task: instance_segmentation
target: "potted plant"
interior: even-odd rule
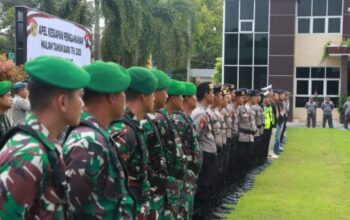
[[[339,121],[342,125],[344,122],[344,107],[343,109],[344,104],[347,100],[347,97],[345,96],[340,96],[339,101],[338,107],[339,117]]]

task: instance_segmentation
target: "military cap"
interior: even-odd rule
[[[16,89],[21,89],[26,87],[26,84],[23,82],[18,82],[13,85],[13,89],[18,90]]]
[[[202,82],[204,83],[200,83],[197,87],[197,97],[202,96],[206,93],[208,93],[212,91],[214,87],[213,86],[211,83],[212,82]]]
[[[230,92],[234,91],[235,87],[234,84],[224,84],[225,87],[227,91],[232,91]]]
[[[158,84],[156,77],[152,74],[150,70],[144,67],[132,67],[127,69],[127,71],[130,75],[131,81],[129,88],[137,92],[144,94],[150,94],[154,92],[157,88],[157,84]]]
[[[245,94],[245,92],[243,90],[239,89],[235,91],[235,95],[238,96],[244,96]]]
[[[256,96],[256,94],[254,90],[249,89],[247,92],[247,95],[251,97]]]
[[[222,92],[223,87],[221,86],[223,85],[218,84],[214,86],[213,90],[214,94],[216,94],[220,92]]]
[[[239,89],[242,91],[242,96],[248,95],[248,89],[244,88]]]
[[[1,81],[0,84],[0,94],[1,96],[4,95],[10,91],[11,91],[12,83],[9,81]]]
[[[187,82],[182,83],[184,84],[185,88],[185,92],[182,94],[185,96],[191,96],[196,95],[197,91],[197,88],[193,83]]]
[[[84,70],[76,65],[72,62],[61,58],[50,56],[42,56],[27,62],[24,66],[24,70],[26,71],[32,82],[40,84],[47,85],[67,90],[73,90],[82,88],[86,86],[90,81],[90,77],[88,73]]]
[[[261,96],[262,93],[260,91],[256,90],[254,90],[255,94],[255,96]]]
[[[90,83],[85,87],[86,89],[100,93],[109,94],[122,92],[128,88],[130,83],[130,76],[123,67],[116,63],[99,61],[96,61],[91,64],[83,67],[83,69],[87,71],[90,75],[91,79]]]
[[[184,94],[185,92],[185,86],[182,82],[175,80],[172,79],[170,83],[170,85],[167,91],[168,93],[168,95],[173,96],[179,96]]]
[[[151,71],[153,75],[154,75],[157,80],[158,84],[157,82],[157,90],[161,90],[166,89],[170,86],[170,78],[162,71],[154,69],[151,70]]]

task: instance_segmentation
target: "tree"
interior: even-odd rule
[[[85,0],[62,0],[64,1],[60,4],[59,9],[58,16],[65,19],[84,25],[89,26],[91,27],[94,20],[93,11],[93,5],[92,7],[93,2],[88,2]]]
[[[216,58],[215,71],[213,76],[212,77],[212,82],[215,84],[221,83],[222,81],[222,58],[220,57],[218,58]]]
[[[192,59],[192,67],[199,68],[213,68],[215,64],[215,58],[222,56],[222,27],[223,13],[222,0],[192,0],[196,2],[198,8],[197,13],[197,20],[195,32],[193,38],[194,43]]]
[[[188,20],[193,21],[194,7],[191,1],[183,0],[133,0],[129,1],[117,0],[102,0],[103,13],[106,20],[106,27],[102,37],[101,50],[103,59],[117,62],[127,67],[134,65],[145,65],[152,55],[154,61],[157,67],[166,71],[173,70],[186,64],[187,52],[191,45],[191,40],[188,36]]]

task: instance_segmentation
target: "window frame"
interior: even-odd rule
[[[343,14],[344,4],[343,0],[342,1],[341,15],[329,15],[329,11],[328,4],[329,6],[329,1],[333,1],[331,0],[327,0],[326,11],[326,15],[324,16],[314,16],[312,15],[313,11],[314,0],[311,0],[311,15],[309,16],[299,16],[297,11],[296,20],[296,30],[297,34],[302,34],[300,35],[309,34],[337,34],[342,33],[343,29]],[[325,25],[324,30],[326,31],[319,33],[315,33],[313,30],[314,24],[314,20],[316,19],[325,19]],[[330,18],[335,18],[340,19],[340,25],[339,32],[329,32],[329,19],[332,19]],[[302,19],[309,19],[309,32],[305,33],[303,33],[299,32],[299,20]],[[298,4],[296,1],[297,6],[297,10],[299,10],[298,8]]]

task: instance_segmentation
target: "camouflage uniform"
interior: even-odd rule
[[[166,161],[164,153],[163,145],[160,138],[159,129],[156,123],[155,115],[149,114],[145,117],[145,121],[142,125],[145,132],[147,136],[147,141],[146,141],[149,154],[149,171],[150,193],[150,213],[148,219],[152,220],[160,219],[159,218],[164,215],[165,191],[166,190],[167,176],[168,175]]]
[[[179,206],[179,200],[181,192],[183,186],[183,182],[185,174],[186,166],[186,159],[185,155],[183,151],[181,140],[177,131],[176,130],[175,120],[173,120],[173,115],[171,115],[165,107],[155,114],[155,116],[160,127],[160,133],[163,140],[162,141],[164,144],[164,151],[166,159],[167,164],[168,172],[166,195],[166,202],[164,212],[164,219],[176,219],[177,217]]]
[[[66,174],[68,182],[68,188],[69,214],[71,219],[134,219],[135,206],[135,202],[127,186],[126,177],[126,173],[115,146],[107,130],[102,127],[90,113],[83,113],[81,119],[91,123],[95,126],[97,130],[91,128],[86,126],[79,126],[71,131],[64,145],[64,153],[66,165]]]
[[[0,219],[63,219],[63,201],[56,188],[53,176],[53,171],[51,168],[47,153],[43,145],[36,139],[28,134],[20,132],[14,135],[5,145],[0,154]],[[61,173],[64,174],[64,168],[61,151],[61,147],[48,139],[49,131],[38,120],[35,115],[29,114],[26,117],[25,124],[30,126],[45,142],[49,149],[57,153],[59,160],[58,162]]]
[[[7,115],[3,113],[1,114],[0,115],[0,140],[2,139],[5,134],[11,127],[11,125]]]
[[[188,220],[192,219],[193,212],[194,198],[195,193],[196,189],[196,182],[201,168],[202,158],[202,153],[199,146],[198,135],[194,126],[193,121],[190,116],[186,113],[181,111],[177,111],[174,116],[176,122],[175,125],[183,144],[183,149],[187,159],[187,169],[185,174],[184,183],[179,202],[180,205],[179,212],[177,219],[184,219]]]
[[[144,132],[142,123],[146,122],[138,120],[134,114],[130,110],[126,109],[124,116],[124,120],[129,120],[137,130],[136,132],[128,123],[121,121],[117,121],[112,123],[109,128],[109,131],[113,139],[118,145],[118,149],[126,165],[128,176],[128,184],[133,194],[136,198],[137,204],[137,210],[136,219],[147,219],[149,214],[150,204],[149,205],[150,184],[148,178],[148,152],[146,143],[147,139],[146,133]]]

